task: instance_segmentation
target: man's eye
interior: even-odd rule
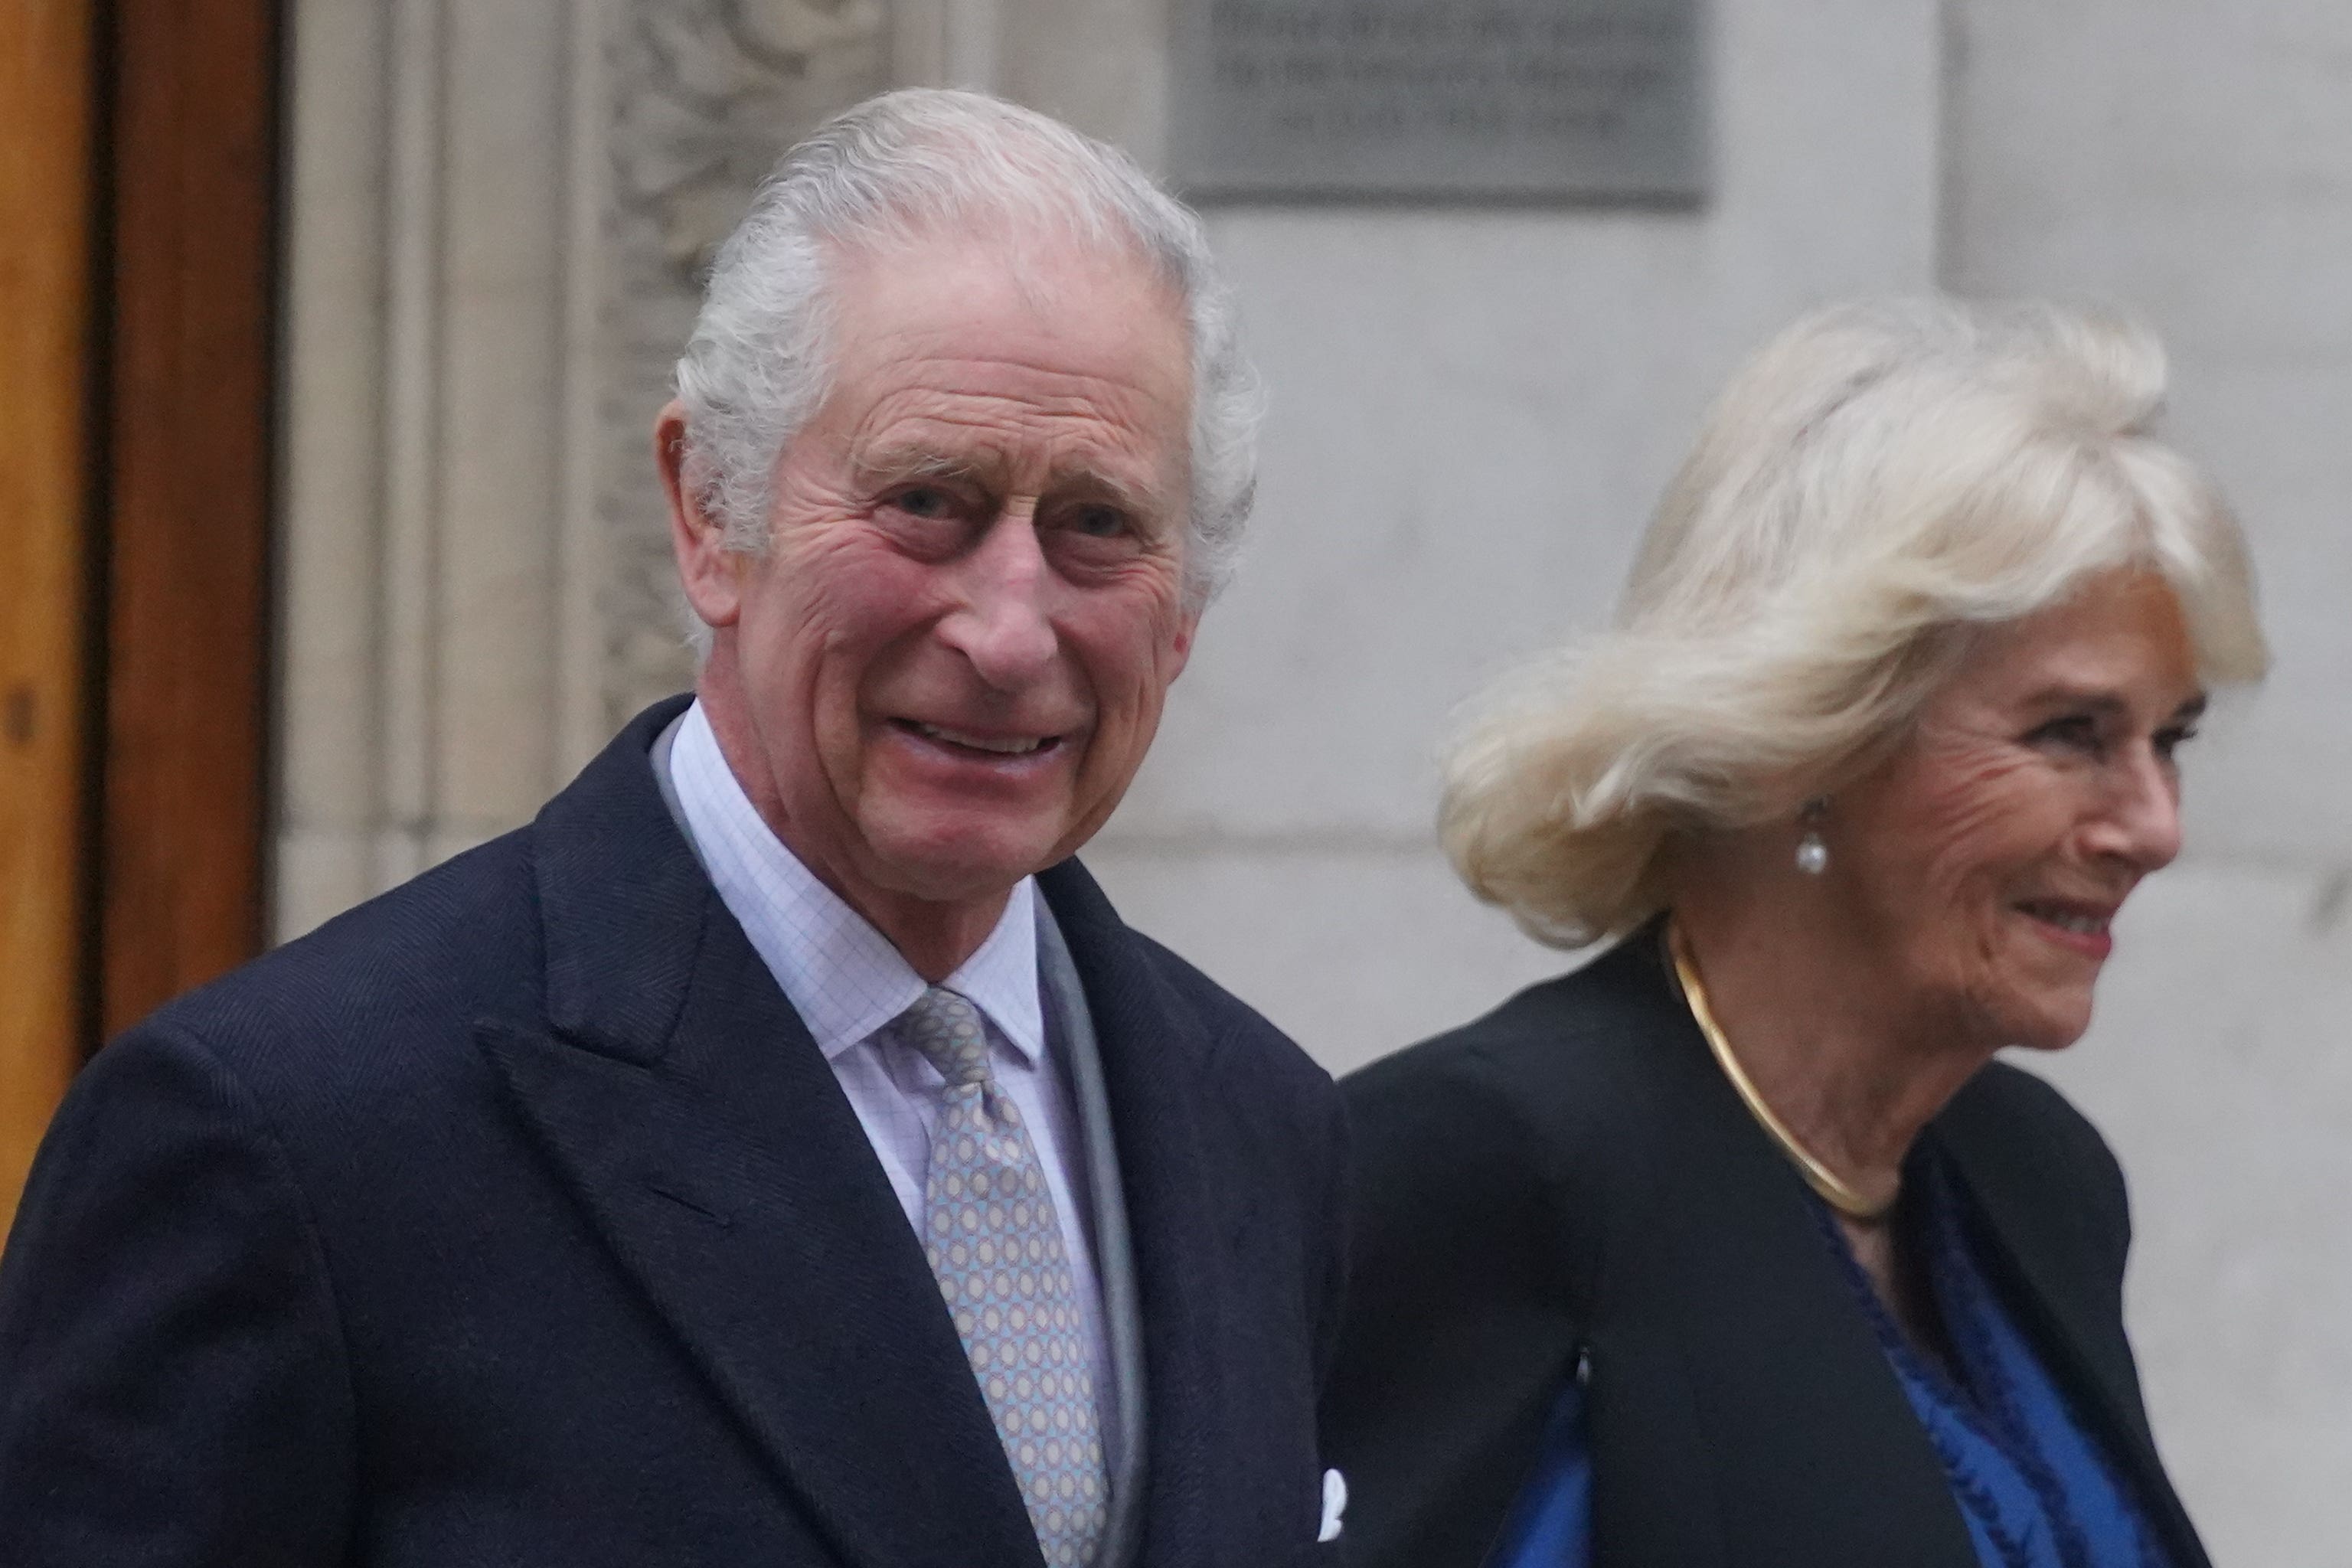
[[[948,517],[951,510],[951,500],[944,490],[929,487],[919,487],[898,493],[892,503],[897,509],[916,518],[929,520]]]
[[[1071,525],[1075,531],[1091,538],[1109,539],[1129,531],[1129,521],[1125,515],[1116,509],[1105,506],[1079,507],[1071,516]]]

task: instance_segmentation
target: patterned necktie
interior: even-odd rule
[[[896,1022],[900,1039],[922,1054],[944,1077],[943,1109],[931,1137],[925,1208],[925,1248],[1016,1479],[1048,1568],[1087,1568],[1108,1521],[1108,1480],[1082,1315],[1053,1199],[1018,1109],[993,1080],[985,1030],[979,1010],[963,996],[934,985]]]

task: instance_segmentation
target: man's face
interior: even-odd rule
[[[1191,393],[1188,339],[1177,300],[1136,261],[1052,241],[1020,245],[960,237],[839,258],[831,395],[793,439],[774,471],[769,552],[750,557],[680,543],[688,598],[717,631],[700,691],[753,804],[805,863],[868,915],[898,900],[961,903],[997,899],[1016,880],[1074,852],[1113,810],[1147,751],[1194,628],[1182,601]]]

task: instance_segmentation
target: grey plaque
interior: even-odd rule
[[[1704,129],[1701,118],[1702,0],[1175,0],[1171,153],[1175,182],[1192,196],[1691,203],[1705,195]]]

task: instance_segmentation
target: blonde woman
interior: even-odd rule
[[[2180,847],[2179,763],[2211,687],[2257,679],[2266,664],[2241,530],[2210,485],[2147,431],[2165,384],[2158,346],[2130,325],[2036,309],[1993,311],[1930,302],[1840,309],[1804,321],[1760,352],[1726,393],[1652,523],[1613,630],[1495,693],[1452,751],[1442,831],[1469,886],[1560,947],[1612,944],[1592,963],[1349,1080],[1360,1163],[1350,1323],[1327,1405],[1331,1446],[1354,1493],[1348,1531],[1360,1568],[2204,1568],[2207,1559],[2155,1453],[2119,1310],[2129,1226],[2121,1173],[2097,1134],[2053,1089],[1995,1053],[2064,1048],[2084,1032],[2117,909]]]

